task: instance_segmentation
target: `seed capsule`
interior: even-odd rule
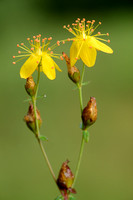
[[[82,119],[84,127],[84,129],[91,125],[96,121],[97,117],[97,112],[96,99],[93,97],[91,97],[90,100],[87,105],[84,109],[82,113]]]

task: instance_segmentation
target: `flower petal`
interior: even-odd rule
[[[53,60],[47,53],[43,53],[42,58],[42,70],[47,77],[51,80],[52,80],[56,78],[55,68],[55,64]]]
[[[59,71],[61,72],[62,71],[57,64],[53,61],[54,63],[55,68]]]
[[[20,70],[20,77],[25,79],[32,75],[34,71],[35,71],[37,67],[39,62],[40,62],[40,58],[42,57],[38,56],[34,55],[36,54],[31,54],[31,55],[26,61],[23,65]]]
[[[103,51],[103,52],[112,54],[113,52],[113,51],[110,47],[103,43],[99,41],[99,40],[92,36],[90,36],[87,41],[88,41],[89,45],[97,49],[98,50]]]
[[[71,67],[74,66],[75,62],[76,64],[77,59],[80,59],[79,55],[80,53],[81,48],[83,44],[83,42],[78,40],[75,41],[74,40],[70,49],[70,63]]]
[[[97,53],[95,48],[93,47],[90,48],[87,42],[88,41],[85,41],[82,46],[80,53],[80,57],[85,64],[86,66],[91,67],[95,64],[96,57]]]

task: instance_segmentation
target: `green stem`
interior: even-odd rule
[[[80,166],[83,153],[84,145],[85,142],[83,134],[82,135],[82,139],[80,149],[78,160],[75,174],[75,178],[73,183],[73,187],[74,186],[78,175]],[[77,85],[77,86],[79,90],[79,96],[80,102],[81,116],[82,114],[83,109],[83,105],[82,90],[82,85],[84,74],[85,69],[85,65],[83,64],[82,72],[80,84]]]
[[[38,67],[38,74],[36,87],[35,94],[32,98],[33,107],[34,109],[35,121],[36,133],[36,137],[38,141],[40,147],[44,157],[49,169],[52,176],[57,186],[56,179],[56,178],[50,163],[44,148],[42,143],[39,137],[40,135],[39,126],[37,118],[37,113],[36,102],[38,90],[40,78],[40,64]]]

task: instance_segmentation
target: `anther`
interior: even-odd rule
[[[91,32],[95,31],[93,30],[95,29],[91,29]]]
[[[70,33],[72,30],[72,28],[69,28]]]
[[[49,37],[48,39],[49,41],[52,40],[52,37]]]
[[[53,54],[53,51],[49,52],[52,54]]]
[[[57,45],[60,46],[60,41],[57,41]]]
[[[32,46],[31,50],[33,51],[34,49]]]
[[[91,21],[87,21],[87,23],[91,23]]]
[[[51,69],[54,69],[54,66],[52,66]]]
[[[63,58],[64,57],[60,56],[60,59],[63,60]]]
[[[33,36],[34,39],[37,37]]]
[[[24,44],[25,43],[21,43],[22,47]]]
[[[109,33],[107,33],[107,36],[109,36]]]
[[[75,40],[76,39],[73,39],[73,43]]]
[[[75,57],[76,60],[79,60],[77,59],[79,58]]]
[[[78,23],[80,21],[77,20],[74,22]]]
[[[18,51],[18,54],[21,54],[21,51]]]
[[[67,41],[70,41],[70,38],[68,38]]]
[[[12,57],[15,58],[15,56]]]
[[[99,35],[102,33],[98,32],[98,36]]]
[[[78,18],[76,19],[80,21],[80,18]]]
[[[13,62],[13,64],[16,64],[16,62]]]
[[[66,28],[66,25],[64,25],[63,28]]]
[[[95,20],[92,20],[93,23],[95,23]]]
[[[31,40],[31,43],[33,43],[33,40]]]
[[[92,48],[92,46],[88,47],[91,48]]]
[[[88,25],[85,26],[88,27]]]
[[[69,28],[70,26],[68,23],[67,27]]]
[[[62,44],[65,44],[65,41],[62,41]]]
[[[19,47],[19,44],[17,44],[17,47]]]
[[[72,23],[72,27],[73,26],[76,24]]]
[[[31,38],[27,38],[28,42],[30,39]]]
[[[110,43],[110,40],[108,40],[108,43]]]
[[[36,61],[37,64],[39,64],[39,61]]]
[[[83,18],[83,21],[85,21],[85,18]]]
[[[39,37],[41,37],[41,34],[39,34]]]
[[[101,22],[98,23],[101,25]]]
[[[49,52],[51,49],[52,48],[48,48]]]

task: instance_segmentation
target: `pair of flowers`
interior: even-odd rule
[[[101,23],[101,22],[96,26],[94,27],[95,20],[90,21],[86,21],[84,17],[82,21],[78,18],[72,25],[72,29],[69,24],[66,28],[66,26],[62,27],[68,30],[68,31],[74,35],[74,37],[73,38],[61,41],[57,41],[57,43],[50,47],[49,46],[50,42],[51,44],[52,37],[49,38],[45,38],[41,39],[41,35],[33,36],[33,39],[27,38],[30,44],[30,48],[29,48],[22,43],[20,44],[22,45],[17,44],[17,48],[18,47],[22,49],[22,51],[18,51],[19,56],[13,56],[13,58],[20,57],[20,59],[13,63],[14,65],[18,61],[22,59],[27,57],[28,58],[21,68],[20,71],[20,77],[25,79],[32,75],[35,70],[40,66],[40,71],[43,71],[46,76],[51,80],[55,79],[56,75],[55,68],[59,71],[62,71],[54,61],[53,58],[58,58],[62,60],[64,59],[58,54],[53,53],[53,49],[66,41],[72,41],[72,44],[70,50],[70,66],[74,66],[77,60],[81,59],[86,66],[90,67],[94,66],[96,60],[97,50],[100,51],[111,54],[113,53],[113,50],[108,46],[102,42],[99,41],[102,40],[100,41],[110,42],[110,40],[105,40],[98,36],[105,36],[105,35],[109,36],[109,34],[102,34],[99,32],[95,34],[93,34],[95,30]]]

